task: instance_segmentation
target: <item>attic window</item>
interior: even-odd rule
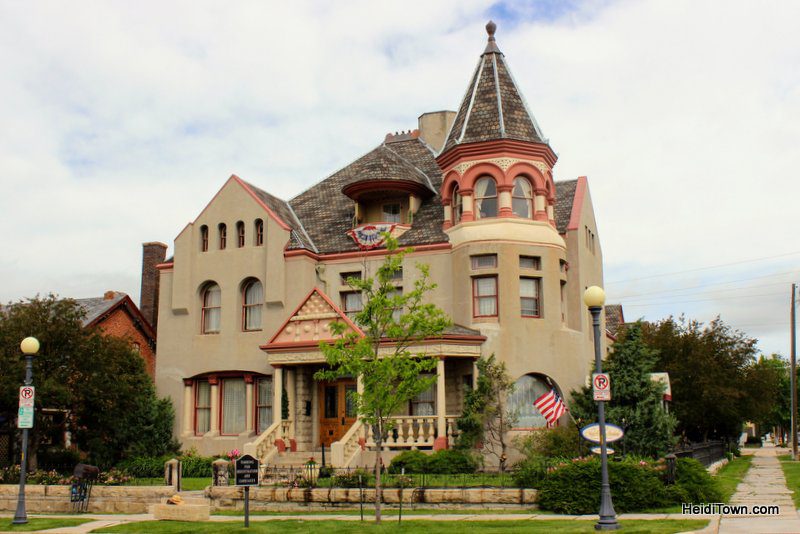
[[[208,251],[208,228],[206,225],[202,225],[200,230],[201,238],[201,251],[204,252]]]
[[[261,219],[256,219],[255,224],[255,235],[254,242],[255,246],[262,246],[263,244],[264,231],[263,220]]]
[[[396,223],[401,223],[401,208],[400,203],[390,203],[382,205],[383,218],[383,222]]]
[[[227,231],[225,223],[220,223],[218,227],[219,231],[219,249],[223,251],[226,247],[227,239]]]
[[[240,248],[244,247],[245,243],[245,230],[243,221],[238,221],[236,227],[237,225],[237,246]]]

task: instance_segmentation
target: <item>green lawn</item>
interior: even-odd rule
[[[0,520],[0,531],[5,532],[24,532],[44,530],[55,528],[77,526],[92,521],[91,519],[77,518],[29,518],[27,524],[19,525],[13,525],[10,518],[4,518]]]
[[[432,509],[418,508],[408,509],[404,504],[403,515],[432,515],[465,514],[475,515],[490,514],[550,514],[550,512],[533,509],[512,508],[504,509],[469,508],[455,509],[444,509],[438,508]],[[280,516],[303,515],[360,515],[360,509],[341,509],[313,510],[274,511],[270,510],[250,511],[251,516]],[[212,515],[243,517],[244,513],[242,510],[216,510]],[[382,509],[382,515],[395,517],[400,513],[395,504],[389,509],[385,503]],[[365,503],[364,510],[364,516],[372,517],[374,513],[374,503]]]
[[[787,487],[792,491],[793,495],[792,495],[795,507],[800,508],[800,461],[794,461],[791,459],[791,455],[782,455],[777,457],[780,461],[783,472],[787,482]]]
[[[193,523],[168,521],[160,522],[152,521],[126,524],[93,531],[96,532],[153,533],[242,533],[254,532],[285,533],[326,532],[326,534],[372,532],[401,532],[405,534],[455,533],[463,534],[464,530],[485,533],[533,532],[586,533],[594,532],[594,521],[554,520],[498,521],[470,521],[468,525],[461,521],[452,522],[426,521],[387,521],[378,526],[371,522],[349,521],[310,521],[282,520],[277,521],[251,522],[249,529],[245,529],[242,521]],[[627,534],[638,533],[667,534],[703,529],[709,522],[704,520],[642,520],[640,521],[621,521],[622,530]]]
[[[735,458],[719,470],[715,478],[719,481],[723,495],[723,502],[728,503],[735,492],[736,488],[744,477],[751,464],[753,455],[744,455],[739,457],[733,457]]]

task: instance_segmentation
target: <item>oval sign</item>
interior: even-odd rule
[[[592,453],[599,455],[601,454],[601,448],[599,447],[593,447],[590,449]],[[607,454],[610,455],[614,454],[614,452],[615,452],[613,448],[607,447]]]
[[[593,423],[586,426],[580,431],[583,438],[594,443],[601,443],[600,434],[600,427],[599,423]],[[608,443],[614,442],[620,439],[624,436],[624,432],[622,428],[612,424],[606,423],[606,439]]]

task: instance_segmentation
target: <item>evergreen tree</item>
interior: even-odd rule
[[[612,399],[606,406],[606,421],[625,428],[624,445],[627,453],[645,456],[658,457],[668,452],[675,445],[674,431],[678,421],[661,406],[665,385],[651,379],[650,373],[660,370],[655,368],[658,356],[657,352],[649,348],[642,340],[642,323],[635,323],[624,331],[612,347],[612,351],[604,363],[604,371],[610,375]],[[597,406],[593,399],[592,387],[585,386],[581,390],[572,392],[572,414],[581,426],[597,421]]]

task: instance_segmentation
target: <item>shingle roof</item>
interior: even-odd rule
[[[103,296],[90,298],[74,299],[83,309],[86,314],[83,320],[83,325],[86,326],[90,324],[117,304],[127,296],[124,292],[113,292],[113,297],[108,299]]]
[[[606,330],[614,336],[618,334],[619,329],[624,323],[623,308],[621,304],[610,304],[605,306],[606,318],[605,316]]]
[[[575,193],[578,180],[565,181],[555,182],[556,194],[556,198],[554,208],[554,215],[557,229],[560,234],[566,233],[571,216]]]
[[[300,219],[295,213],[289,203],[272,195],[261,189],[249,183],[242,180],[242,182],[246,187],[250,188],[255,195],[286,224],[290,227],[291,240],[289,248],[308,249],[315,251],[319,251],[303,226]]]
[[[400,179],[416,181],[424,184],[436,193],[423,201],[419,210],[414,216],[412,228],[399,237],[399,245],[404,246],[448,242],[448,236],[442,231],[443,211],[438,191],[441,184],[441,173],[430,148],[417,138],[404,141],[382,144],[357,160],[297,196],[288,203],[303,223],[311,241],[317,245],[319,253],[349,252],[359,250],[358,246],[346,233],[352,226],[354,215],[354,202],[341,192],[343,186],[362,180],[385,180]],[[292,242],[288,248],[304,248]]]
[[[486,27],[489,34],[489,43],[485,51],[481,56],[460,107],[455,118],[442,153],[459,144],[501,139],[512,139],[546,144],[547,142],[533,116],[530,112],[505,62],[504,56],[497,47],[494,41],[494,24],[490,22]]]

